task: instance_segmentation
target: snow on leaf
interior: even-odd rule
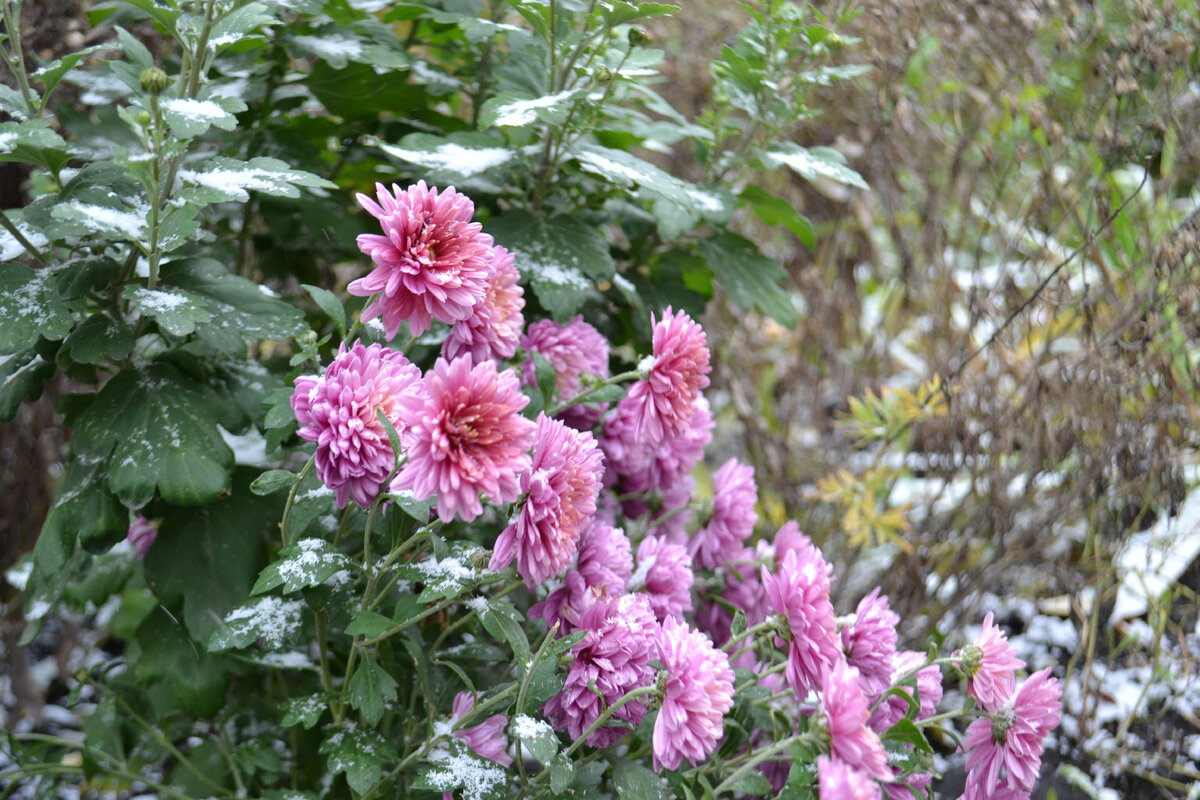
[[[299,630],[304,603],[300,601],[287,601],[271,595],[234,609],[225,616],[223,626],[213,633],[208,644],[208,650],[215,651],[246,647],[260,640],[269,651],[278,649]]]
[[[306,538],[284,548],[280,554],[282,558],[266,567],[260,575],[252,590],[251,594],[260,594],[282,585],[285,594],[297,591],[303,587],[319,585],[336,573],[350,566],[351,560],[327,541],[314,538]]]
[[[869,189],[869,186],[860,174],[846,165],[844,156],[835,149],[828,147],[819,147],[807,148],[786,142],[777,144],[762,154],[762,160],[767,168],[776,168],[781,165],[789,167],[810,182],[823,178],[862,189]]]
[[[580,94],[578,90],[567,90],[555,94],[529,99],[521,99],[510,93],[501,93],[486,103],[480,121],[481,130],[490,127],[525,127],[539,121],[551,124],[560,124],[565,120],[569,106]]]
[[[364,794],[377,784],[382,774],[383,764],[398,759],[396,751],[386,740],[373,730],[363,728],[352,721],[340,725],[330,724],[323,729],[323,739],[318,752],[326,757],[326,765],[330,775],[345,773],[347,782],[358,797]]]

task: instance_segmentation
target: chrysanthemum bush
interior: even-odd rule
[[[30,796],[82,790],[115,796],[300,798],[493,797],[923,796],[934,780],[934,745],[966,748],[968,798],[1021,797],[1033,788],[1044,740],[1057,721],[1060,687],[1043,671],[1019,681],[1023,666],[989,618],[978,641],[950,654],[898,651],[900,620],[877,590],[852,609],[833,607],[831,567],[796,524],[760,524],[754,471],[736,458],[706,459],[718,418],[704,394],[710,372],[708,338],[698,319],[715,282],[745,307],[787,321],[796,315],[773,263],[727,227],[737,206],[804,233],[803,219],[733,179],[778,165],[861,185],[833,152],[775,139],[809,113],[800,94],[781,96],[757,64],[782,57],[813,68],[847,44],[825,45],[834,25],[786,2],[766,2],[713,71],[723,86],[704,127],[685,122],[639,80],[656,63],[634,21],[674,10],[658,3],[496,2],[482,16],[425,5],[205,3],[114,3],[97,11],[115,25],[140,21],[163,37],[165,57],[117,26],[121,58],[85,69],[87,52],[35,72],[6,49],[21,91],[0,92],[7,157],[38,165],[35,202],[4,217],[0,338],[6,415],[61,369],[79,391],[58,401],[73,435],[60,489],[24,575],[28,642],[57,607],[104,604],[103,624],[122,645],[69,676],[82,735],[34,731],[8,737],[1,777]],[[81,88],[119,84],[116,109],[91,108],[64,140],[43,118],[51,91],[76,70]],[[703,157],[704,185],[685,183],[629,152],[630,138],[650,150],[690,137]],[[405,120],[356,104],[357,92],[389,90],[388,69],[412,79]],[[334,264],[344,280],[299,286],[271,260]],[[372,119],[374,136],[342,152],[329,144],[342,121]],[[941,709],[943,679],[966,681],[966,707]],[[14,0],[2,0],[10,44],[18,40]],[[377,151],[423,172],[400,174]]]

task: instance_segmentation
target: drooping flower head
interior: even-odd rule
[[[763,565],[761,572],[762,583],[771,609],[785,617],[792,639],[790,644],[785,677],[799,696],[806,697],[809,691],[820,687],[830,667],[842,658],[834,613],[830,597],[830,569],[817,548],[810,543],[798,550],[789,551],[778,565],[774,575]]]
[[[864,771],[836,757],[822,755],[818,757],[817,767],[819,792],[818,796],[820,800],[879,800],[882,796],[881,787]]]
[[[666,674],[662,704],[652,732],[652,752],[654,769],[676,769],[684,757],[694,766],[712,753],[723,733],[724,716],[733,705],[733,675],[726,653],[715,648],[708,636],[669,616],[662,625],[658,641],[658,654]]]
[[[543,413],[537,419],[531,468],[520,476],[520,488],[525,500],[512,523],[502,532],[496,543],[488,569],[495,570],[504,568],[516,558],[519,572],[530,589],[561,572],[575,557],[580,529],[595,512],[603,471],[603,456],[591,433],[577,431]]]
[[[646,377],[630,386],[628,394],[618,405],[625,404],[636,412],[638,428],[651,447],[656,447],[669,435],[678,435],[687,429],[693,414],[693,404],[700,391],[709,384],[710,358],[703,329],[683,311],[675,313],[668,306],[661,320],[654,321],[653,315],[652,354],[639,368]]]
[[[342,345],[337,356],[322,375],[304,375],[296,378],[291,405],[300,425],[298,436],[317,443],[315,462],[317,474],[324,484],[334,491],[339,508],[344,508],[350,498],[363,507],[369,507],[379,494],[396,460],[385,426],[376,415],[380,410],[404,440],[412,415],[405,411],[406,403],[419,404],[424,401],[424,389],[419,371],[403,354],[377,344],[366,347],[357,342],[349,351]]]
[[[476,305],[484,300],[492,270],[492,236],[483,233],[481,224],[470,221],[475,209],[470,199],[449,187],[440,194],[422,181],[404,191],[394,184],[391,193],[381,184],[376,184],[378,203],[362,193],[356,196],[360,205],[380,222],[384,235],[362,234],[356,239],[361,252],[370,256],[376,266],[369,274],[348,284],[348,293],[362,297],[379,296],[362,311],[363,322],[380,315],[388,340],[394,338],[401,322],[407,322],[414,337],[428,330],[433,319],[450,324],[470,318]]]
[[[974,721],[967,728],[964,746],[968,752],[966,764],[968,771],[964,800],[990,800],[1001,789],[1010,792],[1027,792],[1032,789],[1039,773],[1044,739],[1060,722],[1062,686],[1050,674],[1050,669],[1044,669],[1028,677],[1015,692],[989,711],[990,717]]]
[[[479,494],[496,503],[512,502],[521,494],[517,475],[529,469],[530,458],[527,452],[533,440],[535,424],[518,413],[529,401],[519,390],[518,376],[512,371],[498,372],[492,360],[472,365],[468,356],[448,362],[440,357],[423,381],[428,395],[404,397],[399,401],[406,419],[410,420],[411,441],[406,445],[407,462],[392,483],[392,490],[411,490],[418,501],[437,495],[437,513],[444,523],[458,515],[470,522],[483,512]]]
[[[639,545],[637,556],[637,568],[628,582],[629,591],[645,593],[657,619],[663,623],[669,616],[682,621],[684,612],[692,609],[691,590],[694,580],[691,560],[684,546],[649,535]]]
[[[537,353],[546,358],[555,371],[556,394],[558,402],[567,402],[580,393],[582,374],[592,374],[606,379],[609,375],[609,342],[600,332],[578,315],[565,325],[546,318],[530,324],[521,339],[521,347],[529,353]],[[582,430],[591,428],[600,418],[603,409],[594,409],[581,405],[567,407],[560,416],[571,426]],[[524,385],[536,385],[535,361],[531,358],[522,365]]]
[[[572,739],[579,739],[600,716],[605,708],[613,705],[632,689],[653,684],[655,674],[649,663],[656,651],[655,642],[659,627],[645,598],[639,595],[624,595],[619,598],[599,598],[581,614],[580,627],[587,635],[572,648],[573,660],[562,691],[544,705],[547,717],[559,730],[566,730]],[[597,728],[585,741],[592,747],[605,747],[615,742],[640,723],[648,710],[645,698],[636,698],[621,706],[610,718],[615,723]]]
[[[955,657],[968,679],[968,692],[984,708],[992,709],[1005,702],[1012,693],[1015,683],[1015,671],[1024,667],[1026,663],[1018,658],[1003,632],[993,621],[993,616],[990,611],[985,617],[980,635],[974,642],[956,653]]]
[[[754,479],[754,469],[742,463],[731,457],[713,476],[713,511],[707,524],[694,533],[689,543],[689,550],[696,564],[707,569],[714,569],[735,557],[741,551],[744,540],[752,533],[758,518],[753,506],[757,503],[757,489]]]
[[[515,354],[524,322],[522,311],[524,306],[523,289],[518,283],[520,277],[512,254],[502,246],[495,246],[493,250],[492,271],[483,300],[475,305],[470,316],[454,324],[442,348],[442,355],[450,361],[462,354],[469,354],[474,362],[490,359],[509,359]]]
[[[158,529],[148,518],[138,515],[130,525],[127,533],[126,540],[134,549],[135,558],[140,561],[144,559],[156,540]]]
[[[869,703],[861,688],[858,671],[839,657],[832,668],[828,670],[822,685],[819,709],[829,740],[830,751],[835,758],[860,769],[873,778],[886,781],[894,776],[887,764],[887,754],[878,735],[867,725],[870,712]]]
[[[507,767],[512,765],[513,759],[507,752],[507,740],[504,732],[507,720],[503,714],[497,714],[488,718],[481,723],[471,727],[454,731],[453,735],[462,740],[478,755]],[[474,698],[471,692],[460,692],[455,697],[452,708],[451,722],[455,722],[464,718],[474,707]]]
[[[864,693],[873,701],[884,693],[891,685],[897,638],[896,626],[899,622],[899,616],[889,608],[887,597],[877,588],[859,602],[853,623],[842,628],[840,632],[842,647],[849,664],[858,669],[863,683]]]

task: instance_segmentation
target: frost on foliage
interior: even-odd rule
[[[294,198],[300,196],[298,186],[329,188],[334,185],[311,173],[292,169],[284,161],[266,157],[258,157],[245,162],[225,157],[216,157],[207,160],[200,165],[203,169],[188,169],[179,171],[179,178],[184,183],[198,188],[203,195],[202,199],[214,202],[227,201],[248,202],[250,190],[270,195]]]
[[[562,119],[555,119],[566,114],[568,105],[579,93],[574,90],[567,90],[562,92],[533,99],[512,99],[512,96],[500,95],[489,103],[482,122],[499,127],[524,127],[540,120],[553,123]]]
[[[380,780],[383,763],[397,759],[397,753],[376,731],[363,728],[350,721],[340,726],[327,726],[324,730],[326,734],[320,747],[320,753],[327,757],[327,770],[332,775],[345,773],[347,782],[357,795],[363,794]]]
[[[450,172],[464,178],[476,175],[509,162],[515,156],[515,151],[500,147],[470,147],[454,142],[437,142],[436,138],[419,134],[405,137],[405,146],[381,144],[380,148],[391,156],[418,165],[435,172]],[[427,138],[434,141],[421,147]]]
[[[481,576],[480,572],[471,565],[480,548],[456,542],[450,555],[440,559],[433,555],[423,561],[401,568],[405,578],[422,583],[426,586],[419,597],[422,602],[428,602],[436,598],[457,596],[468,586],[477,582]]]
[[[863,189],[869,189],[868,185],[858,172],[846,166],[844,156],[835,149],[827,147],[806,148],[787,142],[777,144],[762,155],[763,163],[770,169],[781,165],[789,167],[810,182],[822,178]]]
[[[251,593],[257,594],[282,586],[285,594],[293,592],[305,587],[319,585],[335,574],[351,565],[350,559],[325,540],[314,538],[305,538],[283,549],[280,554],[282,558],[263,569]]]
[[[262,598],[252,603],[238,607],[225,616],[223,627],[214,633],[209,643],[209,649],[213,651],[248,646],[260,639],[265,647],[272,650],[278,649],[299,630],[304,603],[297,601],[288,601],[271,596]]]
[[[51,213],[55,218],[80,224],[91,232],[100,234],[111,240],[120,241],[143,241],[148,235],[147,221],[149,217],[149,206],[144,204],[138,205],[129,210],[123,210],[77,201],[56,204]]]
[[[0,261],[11,261],[19,258],[26,253],[25,247],[8,230],[0,230]],[[22,222],[18,221],[14,223],[18,231],[36,248],[40,250],[48,244],[47,237],[31,228]]]
[[[438,748],[429,754],[428,759],[433,765],[425,770],[418,779],[417,786],[435,791],[452,792],[466,800],[481,800],[498,795],[508,785],[511,776],[506,770],[495,763],[474,755],[463,741],[451,738],[448,748]]]

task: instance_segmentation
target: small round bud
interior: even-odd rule
[[[845,38],[836,32],[830,32],[826,37],[824,42],[829,49],[834,51],[838,51],[842,49],[846,46],[847,42]]]
[[[594,80],[599,83],[606,83],[613,79],[613,73],[608,67],[601,65],[594,71],[593,76]]]
[[[961,668],[968,678],[974,678],[979,671],[983,661],[984,654],[982,649],[978,645],[972,644],[968,644],[959,651],[958,660]]]
[[[151,121],[151,116],[149,112],[145,110],[139,110],[136,115],[135,118],[138,124],[144,127],[148,126]]]
[[[628,41],[631,46],[642,46],[650,42],[651,38],[647,31],[639,27],[631,27],[628,33]]]
[[[317,343],[317,334],[312,330],[310,329],[303,332],[297,339],[299,344],[307,349],[315,347]]]
[[[139,79],[142,89],[152,95],[157,95],[164,91],[169,85],[169,78],[165,72],[157,67],[149,67],[141,72]]]

